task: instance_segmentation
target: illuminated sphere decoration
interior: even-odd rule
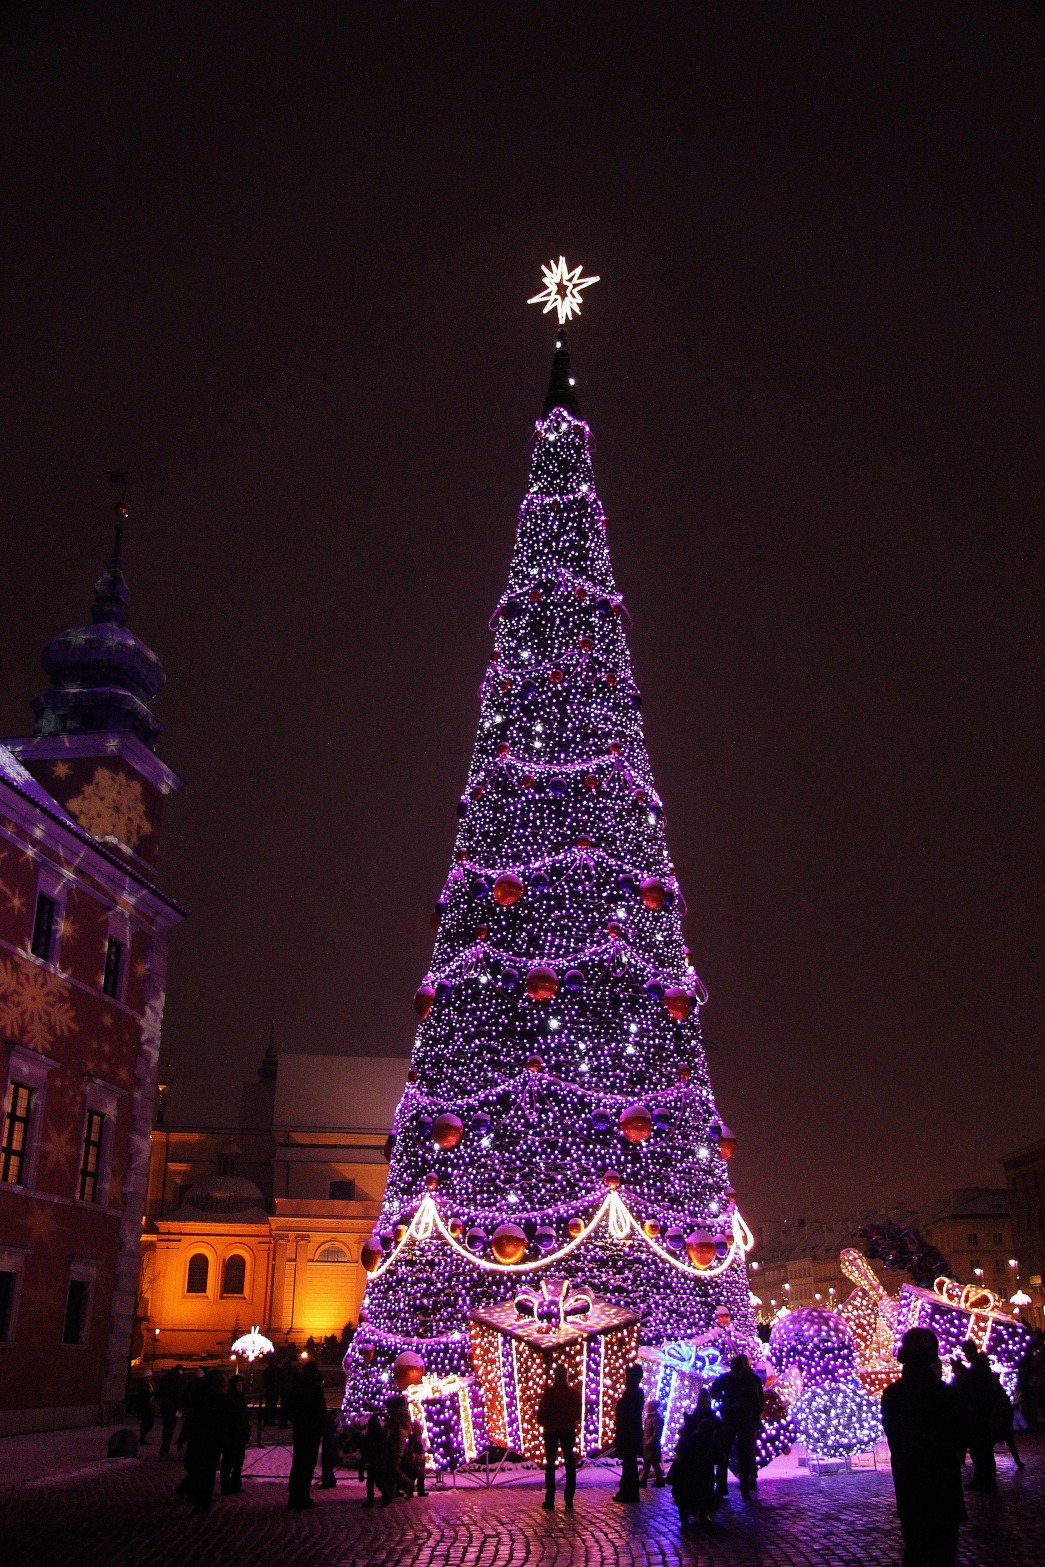
[[[496,1260],[503,1264],[512,1264],[521,1260],[527,1251],[528,1241],[524,1230],[519,1226],[510,1222],[499,1225],[493,1232],[491,1239],[491,1249]]]
[[[432,1139],[441,1150],[452,1150],[460,1141],[464,1131],[464,1124],[458,1116],[450,1112],[445,1112],[436,1117],[432,1127]]]
[[[395,1359],[393,1369],[393,1379],[396,1386],[401,1392],[408,1388],[420,1384],[425,1374],[425,1362],[418,1353],[410,1351],[403,1351]]]
[[[664,1007],[669,1016],[678,1022],[684,1022],[689,1016],[692,1009],[692,999],[686,991],[679,988],[670,988],[665,990],[663,1001]]]
[[[622,1134],[629,1143],[640,1144],[646,1141],[652,1132],[653,1122],[649,1110],[641,1104],[633,1104],[625,1109],[620,1116],[619,1127]]]
[[[504,907],[512,906],[522,898],[525,890],[524,883],[516,876],[510,873],[505,873],[494,882],[492,893],[495,902]]]
[[[353,1422],[387,1401],[399,1353],[416,1354],[427,1369],[414,1398],[431,1431],[464,1418],[455,1394],[439,1412],[435,1386],[452,1377],[472,1377],[477,1423],[492,1422],[497,1334],[469,1350],[474,1313],[510,1307],[552,1281],[631,1317],[645,1347],[722,1340],[721,1320],[728,1311],[726,1348],[762,1368],[744,1256],[751,1235],[726,1191],[732,1186],[702,1032],[703,991],[682,933],[685,908],[649,753],[628,641],[631,622],[614,576],[592,464],[593,435],[579,414],[563,341],[559,343],[548,412],[539,420],[504,593],[484,609],[495,643],[479,686],[477,727],[446,877],[410,920],[438,910],[429,958],[419,972],[411,1072],[394,1119],[387,1180],[366,1259],[364,1314],[347,1358],[344,1415]],[[564,1351],[575,1381],[597,1313],[575,1306]],[[509,1378],[500,1391],[508,1402],[536,1397],[545,1374],[541,1358],[533,1388]],[[595,1378],[606,1396],[624,1380],[617,1350]],[[448,621],[469,611],[450,601],[441,607]],[[580,1450],[590,1449],[586,1395]]]
[[[718,1148],[721,1157],[727,1161],[732,1158],[736,1147],[736,1137],[728,1127],[723,1126],[718,1141]]]
[[[793,1310],[773,1324],[769,1344],[769,1358],[780,1377],[796,1371],[801,1379],[801,1390],[855,1377],[857,1370],[856,1345],[851,1331],[841,1315],[823,1308],[807,1307]]]
[[[659,911],[664,907],[666,896],[666,890],[664,885],[661,881],[654,879],[647,879],[641,884],[640,891],[641,900],[647,909],[654,911]]]
[[[374,1272],[383,1259],[383,1250],[380,1239],[375,1235],[371,1235],[364,1243],[361,1249],[360,1258],[362,1265],[368,1274]]]
[[[558,989],[558,979],[554,970],[547,967],[538,967],[531,970],[527,975],[526,986],[528,996],[534,1001],[546,1001],[554,998]]]
[[[799,1439],[812,1455],[820,1458],[841,1459],[872,1450],[884,1435],[880,1415],[880,1401],[869,1396],[855,1378],[807,1388],[792,1406],[789,1414]]]
[[[691,1262],[698,1268],[707,1268],[715,1261],[716,1253],[716,1244],[715,1237],[708,1230],[695,1230],[686,1239],[686,1252]]]

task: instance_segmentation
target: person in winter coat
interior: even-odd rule
[[[955,1389],[942,1383],[938,1339],[931,1329],[917,1328],[905,1332],[897,1357],[902,1367],[901,1377],[882,1392],[882,1420],[890,1450],[894,1486],[904,1545],[903,1567],[953,1567],[957,1553],[959,1526],[966,1516],[961,1474],[967,1434],[962,1402]]]
[[[149,1434],[155,1422],[156,1414],[156,1388],[152,1375],[146,1372],[139,1384],[137,1402],[139,1418],[139,1444],[148,1444],[150,1440]]]
[[[646,1488],[651,1471],[655,1476],[654,1485],[661,1488],[666,1484],[662,1466],[662,1456],[661,1445],[664,1422],[659,1403],[655,1400],[650,1400],[646,1403],[643,1421],[643,1431],[642,1468],[639,1478],[639,1488]]]
[[[320,1369],[314,1361],[307,1361],[304,1366],[288,1398],[286,1412],[291,1424],[293,1436],[293,1453],[288,1490],[288,1509],[305,1510],[317,1506],[310,1494],[313,1476],[327,1419],[326,1401]]]
[[[625,1391],[617,1402],[615,1410],[615,1451],[622,1464],[620,1485],[612,1500],[624,1503],[639,1503],[638,1465],[643,1446],[643,1398],[641,1386],[643,1371],[641,1365],[635,1363],[628,1367],[625,1376]]]
[[[725,1496],[728,1490],[728,1464],[735,1447],[741,1494],[746,1500],[757,1485],[757,1469],[756,1446],[765,1399],[762,1383],[752,1369],[746,1355],[740,1354],[732,1359],[729,1371],[716,1379],[711,1388],[712,1400],[718,1404],[721,1418],[721,1448],[716,1477],[716,1495]]]
[[[558,1362],[554,1367],[552,1383],[545,1388],[537,1409],[537,1419],[542,1428],[545,1452],[545,1497],[542,1507],[547,1510],[554,1510],[557,1458],[561,1447],[564,1465],[564,1505],[567,1510],[572,1510],[576,1486],[576,1463],[575,1442],[582,1415],[580,1391],[569,1383],[566,1366]]]
[[[995,1429],[1000,1399],[1006,1396],[987,1356],[968,1340],[962,1347],[970,1368],[958,1386],[958,1396],[965,1410],[969,1453],[974,1465],[974,1473],[967,1489],[993,1492],[997,1490],[997,1471],[994,1453]]]
[[[227,1397],[227,1414],[225,1438],[220,1461],[220,1491],[222,1495],[242,1493],[242,1468],[250,1435],[250,1414],[245,1392],[245,1383],[241,1376],[235,1375],[229,1381]]]
[[[273,1354],[268,1356],[262,1372],[262,1383],[264,1396],[263,1415],[264,1426],[271,1426],[277,1423],[280,1392],[280,1369]]]
[[[688,1525],[694,1515],[702,1522],[709,1522],[715,1503],[715,1472],[721,1445],[721,1424],[713,1409],[709,1389],[703,1389],[699,1397],[697,1407],[685,1416],[674,1459],[667,1476],[682,1526]]]
[[[406,1470],[407,1443],[411,1422],[407,1400],[401,1395],[395,1395],[387,1401],[386,1412],[384,1455],[384,1468],[382,1480],[382,1506],[391,1505],[400,1493],[409,1497],[413,1491],[413,1480]]]
[[[321,1465],[321,1477],[319,1489],[335,1488],[337,1484],[335,1467],[340,1454],[340,1413],[336,1408],[327,1411],[327,1418],[321,1443],[320,1457]]]
[[[418,1498],[424,1498],[426,1494],[425,1487],[425,1476],[427,1456],[422,1425],[418,1419],[411,1423],[406,1442],[406,1449],[403,1467],[408,1476],[414,1481]]]
[[[164,1373],[158,1385],[158,1398],[161,1423],[161,1444],[159,1450],[161,1457],[169,1454],[183,1395],[183,1366],[179,1363]]]
[[[209,1509],[213,1496],[216,1474],[226,1439],[228,1411],[225,1375],[213,1369],[205,1377],[199,1391],[192,1397],[181,1434],[185,1443],[186,1495],[193,1504],[193,1513],[204,1513]]]
[[[383,1481],[385,1466],[385,1428],[380,1414],[376,1411],[370,1415],[360,1443],[361,1480],[366,1477],[366,1495],[363,1506],[373,1507],[375,1486],[383,1491]]]

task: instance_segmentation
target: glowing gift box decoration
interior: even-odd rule
[[[1012,1315],[1011,1307],[989,1288],[981,1285],[962,1285],[952,1279],[941,1277],[936,1280],[932,1291],[905,1283],[900,1292],[893,1350],[898,1349],[904,1333],[912,1327],[928,1327],[937,1335],[946,1380],[950,1380],[950,1360],[969,1339],[991,1359],[1010,1398],[1014,1396],[1017,1367],[1031,1340],[1031,1331]]]
[[[412,1420],[420,1422],[427,1454],[426,1466],[435,1470],[455,1470],[474,1459],[486,1445],[480,1397],[472,1380],[452,1373],[445,1376],[426,1374],[419,1383],[409,1388],[406,1395]]]
[[[729,1355],[724,1331],[717,1330],[699,1339],[671,1342],[656,1346],[644,1346],[639,1355],[645,1367],[643,1389],[646,1399],[655,1399],[659,1404],[664,1423],[662,1435],[662,1451],[669,1457],[673,1454],[685,1414],[696,1408],[700,1391],[728,1369]]]
[[[623,1390],[625,1370],[637,1358],[639,1322],[636,1313],[614,1306],[561,1279],[547,1278],[536,1288],[522,1289],[510,1300],[471,1312],[469,1325],[473,1362],[482,1389],[487,1435],[492,1442],[535,1461],[543,1461],[545,1447],[535,1411],[557,1363],[565,1365],[570,1383],[581,1391],[582,1407],[581,1452],[594,1453],[609,1445],[613,1437],[615,1405]]]

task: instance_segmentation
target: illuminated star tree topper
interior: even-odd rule
[[[569,270],[564,256],[560,256],[557,262],[553,260],[548,266],[541,265],[545,287],[541,292],[529,299],[527,303],[543,303],[545,315],[553,310],[557,312],[559,325],[563,325],[581,310],[582,301],[580,291],[601,280],[598,276],[581,277],[581,265]]]

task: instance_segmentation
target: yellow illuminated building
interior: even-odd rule
[[[276,1345],[322,1339],[357,1321],[366,1279],[359,1255],[379,1215],[387,1168],[383,1147],[406,1076],[406,1063],[398,1059],[284,1054],[278,1064],[270,1047],[256,1084],[245,1085],[238,1106],[228,1104],[221,1091],[208,1097],[205,1079],[166,1090],[153,1131],[148,1199],[143,1229],[136,1355],[151,1365],[212,1360],[227,1356],[232,1339],[256,1324]],[[330,1125],[333,1106],[341,1124]]]

